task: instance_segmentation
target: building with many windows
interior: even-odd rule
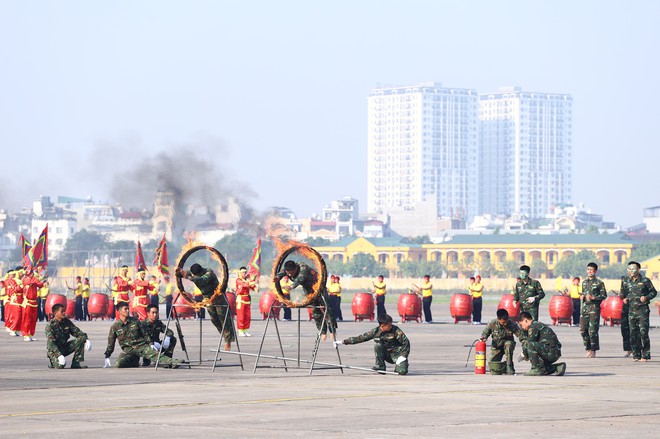
[[[438,83],[423,83],[415,86],[391,87],[379,87],[371,92],[368,98],[368,212],[374,214],[383,214],[394,208],[413,210],[418,203],[433,200],[436,208],[436,216],[466,221],[477,213],[478,119],[478,95],[474,89],[445,88]]]
[[[479,99],[479,119],[480,129],[479,152],[479,214],[504,215],[519,214],[529,218],[541,218],[556,205],[570,202],[572,195],[572,97],[567,94],[559,94],[527,92],[518,87],[506,87],[495,93],[480,94]]]

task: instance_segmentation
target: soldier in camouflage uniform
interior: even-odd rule
[[[88,339],[87,334],[74,325],[65,315],[65,306],[61,304],[55,304],[52,308],[53,317],[46,325],[45,331],[47,340],[47,356],[50,361],[49,367],[59,369],[63,369],[66,365],[65,357],[73,353],[74,355],[71,367],[73,369],[88,368],[84,363],[84,352],[85,348],[91,351],[91,343]],[[70,336],[75,337],[73,340],[69,340]]]
[[[480,339],[485,342],[490,335],[492,337],[489,362],[499,362],[505,356],[506,368],[505,374],[510,375],[515,375],[515,370],[513,362],[513,354],[516,344],[514,340],[514,335],[521,339],[521,331],[519,326],[514,322],[509,319],[509,315],[507,309],[497,309],[497,319],[491,320],[483,331]]]
[[[630,345],[634,360],[644,362],[651,359],[650,350],[649,327],[649,304],[654,297],[658,294],[650,279],[640,274],[641,265],[638,262],[632,261],[627,265],[628,276],[622,279],[620,295],[624,303],[629,305],[628,315],[630,335]]]
[[[177,341],[172,330],[166,327],[166,326],[159,318],[159,312],[158,305],[151,304],[146,307],[147,315],[147,319],[141,322],[145,332],[150,338],[154,346],[157,350],[161,350],[161,344],[162,346],[162,354],[170,358],[172,358]],[[143,367],[150,366],[151,361],[145,357],[142,362]],[[161,342],[160,337],[161,334],[165,334],[164,338]]]
[[[284,264],[283,271],[277,274],[276,281],[278,281],[286,276],[293,282],[283,287],[289,291],[300,285],[307,296],[313,293],[313,287],[318,278],[318,273],[303,262],[296,262],[289,260]],[[337,325],[333,311],[331,306],[328,306],[326,317],[327,322],[323,320],[323,312],[321,308],[324,304],[322,297],[325,298],[325,303],[330,305],[329,296],[325,288],[325,285],[321,285],[321,294],[309,304],[314,306],[312,313],[317,329],[321,332],[322,340],[325,340],[328,327],[328,322],[332,325],[331,332],[334,333]]]
[[[213,324],[221,335],[223,335],[225,342],[224,351],[231,351],[231,342],[235,341],[234,326],[231,318],[231,314],[227,315],[229,308],[229,304],[224,293],[212,301],[207,307],[209,315]],[[208,299],[212,297],[220,282],[212,269],[206,269],[198,264],[192,264],[189,272],[177,267],[176,274],[193,282],[202,293],[203,299]]]
[[[538,321],[534,321],[530,313],[524,311],[519,314],[519,324],[522,330],[527,332],[523,343],[527,350],[532,369],[524,375],[532,376],[549,375],[555,373],[559,376],[564,375],[566,368],[566,363],[552,364],[561,357],[561,348],[562,346],[553,330],[546,325]]]
[[[588,358],[596,358],[596,351],[599,350],[599,338],[600,308],[601,302],[607,298],[607,291],[603,282],[595,276],[599,267],[596,263],[590,262],[587,266],[587,277],[582,284],[582,291],[581,296],[582,302],[580,324],[580,331],[587,354]]]
[[[143,326],[140,321],[136,318],[129,316],[129,305],[125,302],[119,302],[116,307],[119,317],[113,324],[110,329],[108,337],[108,344],[104,354],[105,358],[105,368],[110,366],[110,357],[114,350],[116,341],[118,341],[122,351],[117,360],[115,366],[119,368],[139,367],[139,358],[143,357],[151,361],[157,361],[166,367],[178,368],[180,361],[174,360],[164,355],[159,355],[159,350],[155,348],[149,336],[145,331]]]
[[[622,306],[621,319],[620,324],[620,328],[622,339],[623,349],[625,352],[624,357],[630,357],[632,354],[632,349],[630,343],[630,335],[629,312],[629,304],[624,302]],[[622,275],[622,283],[626,277]]]
[[[401,329],[392,324],[392,319],[388,314],[384,314],[378,317],[379,326],[366,333],[356,337],[351,337],[341,341],[334,341],[335,346],[343,344],[348,345],[365,342],[372,339],[376,342],[374,348],[376,359],[376,364],[372,369],[378,371],[386,371],[386,363],[395,364],[395,372],[401,375],[407,374],[408,370],[408,361],[410,350],[410,343],[408,339]]]
[[[515,284],[514,299],[514,307],[518,302],[520,305],[521,311],[529,312],[532,316],[534,320],[538,321],[538,312],[540,301],[546,296],[540,283],[540,282],[529,277],[530,267],[526,265],[522,265],[520,268],[520,280]]]

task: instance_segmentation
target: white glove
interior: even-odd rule
[[[57,357],[58,363],[58,364],[62,366],[66,366],[66,358],[62,355],[61,355]]]
[[[343,345],[345,343],[342,341],[333,341],[333,345],[336,349],[339,345]]]
[[[162,345],[164,350],[168,349],[170,345],[171,340],[169,336],[166,336],[163,341]]]
[[[530,297],[525,301],[530,304],[535,302],[536,298],[537,297]]]
[[[104,364],[103,368],[111,367],[111,362],[109,358],[105,358]]]
[[[407,358],[402,356],[399,356],[394,364],[399,365],[407,360]]]
[[[85,343],[85,350],[87,351],[91,351],[92,349],[92,345],[91,340],[87,339]]]
[[[160,351],[161,345],[160,343],[156,342],[155,341],[151,347],[156,350],[159,351]]]

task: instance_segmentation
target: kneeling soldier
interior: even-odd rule
[[[49,367],[59,369],[66,367],[66,359],[65,357],[73,353],[74,355],[71,367],[73,369],[88,368],[84,363],[84,349],[91,350],[92,345],[86,334],[73,324],[65,315],[65,306],[61,304],[55,304],[52,308],[53,317],[47,324],[45,330],[47,341],[47,355],[50,361]],[[76,337],[72,340],[68,340],[70,336]]]
[[[480,339],[484,342],[492,335],[489,363],[494,362],[500,362],[505,356],[506,368],[505,374],[510,375],[515,375],[515,369],[513,363],[513,354],[516,344],[514,340],[514,335],[521,339],[521,334],[520,327],[514,322],[509,319],[509,315],[507,309],[497,309],[497,319],[491,320],[483,331]]]
[[[125,302],[119,302],[116,307],[119,317],[111,327],[108,336],[108,344],[105,353],[105,362],[104,367],[110,367],[110,357],[114,350],[115,342],[118,341],[120,346],[123,351],[118,358],[115,366],[119,368],[139,367],[139,358],[143,357],[148,360],[153,361],[157,360],[166,367],[170,367],[175,368],[179,367],[180,362],[172,359],[164,355],[159,355],[159,350],[155,348],[149,336],[145,331],[140,321],[136,318],[129,316],[129,305]]]
[[[342,344],[348,345],[365,342],[374,338],[375,344],[374,348],[376,359],[376,365],[372,369],[378,371],[385,371],[386,367],[385,362],[395,364],[395,372],[401,375],[407,374],[408,370],[408,360],[410,349],[410,343],[408,339],[401,329],[392,324],[392,319],[388,314],[384,314],[378,317],[379,326],[366,333],[356,337],[351,337],[344,340],[334,342],[335,346]]]
[[[165,324],[159,319],[159,312],[158,305],[151,304],[146,307],[147,315],[147,319],[141,322],[146,333],[150,338],[155,348],[160,351],[162,346],[162,354],[172,359],[173,352],[177,341],[171,329],[167,328]],[[150,366],[151,362],[148,358],[144,358],[142,364],[144,366]],[[164,338],[161,342],[160,337],[161,334],[165,334]]]
[[[549,375],[555,373],[559,376],[564,375],[566,368],[566,364],[562,363],[552,364],[561,357],[561,348],[562,346],[553,330],[545,324],[534,320],[529,312],[524,311],[520,313],[519,320],[519,324],[522,330],[528,332],[523,342],[533,369],[524,374],[533,376],[544,375]]]

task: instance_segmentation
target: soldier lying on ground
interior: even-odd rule
[[[74,325],[65,315],[65,306],[61,304],[56,304],[52,306],[53,317],[47,324],[45,330],[47,341],[47,355],[50,361],[49,368],[63,369],[66,365],[66,359],[65,357],[73,353],[74,355],[71,367],[73,369],[88,368],[84,363],[84,350],[90,351],[92,347],[91,341],[87,339],[87,334]],[[68,340],[70,336],[75,337],[73,340]]]
[[[178,368],[180,364],[180,360],[174,360],[164,355],[159,355],[159,351],[153,344],[149,336],[145,331],[140,321],[136,318],[129,316],[129,305],[125,302],[119,302],[116,307],[119,317],[111,327],[108,336],[108,344],[104,354],[105,358],[105,362],[104,367],[111,367],[110,358],[113,352],[117,340],[123,352],[119,356],[116,362],[115,366],[119,368],[139,367],[139,358],[143,357],[151,361],[157,361],[166,367]]]
[[[337,346],[342,344],[347,345],[361,343],[372,339],[376,342],[374,348],[376,360],[376,365],[371,369],[379,371],[385,371],[386,367],[385,362],[395,365],[395,372],[401,375],[407,374],[408,370],[408,359],[410,351],[410,344],[408,339],[402,330],[392,324],[392,319],[389,315],[385,314],[378,317],[379,326],[366,333],[356,337],[351,337],[341,341],[335,341],[333,345]]]

